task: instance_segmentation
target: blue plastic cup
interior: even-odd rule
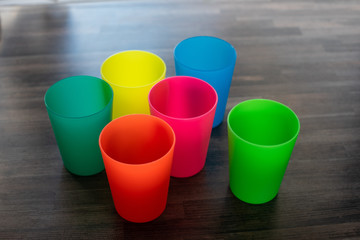
[[[228,97],[237,56],[235,48],[227,42],[219,38],[208,36],[198,36],[183,40],[174,48],[174,55],[176,75],[191,76],[202,79],[212,85],[217,92],[218,96],[218,103],[213,124],[213,128],[217,126],[223,121]]]

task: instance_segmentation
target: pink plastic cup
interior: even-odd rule
[[[205,164],[212,128],[216,108],[218,100],[217,94],[214,88],[206,82],[197,78],[185,76],[176,76],[164,79],[153,86],[149,93],[149,102],[151,115],[156,116],[168,122],[175,132],[176,139],[171,176],[176,177],[189,177],[194,175],[201,171]]]

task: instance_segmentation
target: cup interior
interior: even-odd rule
[[[166,116],[176,118],[191,118],[198,117],[208,112],[212,109],[216,107],[217,101],[217,94],[213,87],[204,81],[196,78],[184,76],[179,76],[175,77],[171,77],[163,80],[154,85],[149,94],[149,102],[153,109]]]
[[[44,99],[47,109],[63,117],[75,118],[88,116],[96,113],[104,109],[111,101],[113,97],[113,92],[110,86],[104,81],[98,78],[89,76],[73,76],[60,81],[51,86],[47,91]]]
[[[127,115],[116,119],[111,122],[105,127],[100,135],[99,141],[101,149],[111,158],[117,161],[128,164],[143,164],[155,161],[167,154],[174,145],[175,141],[175,136],[173,131],[169,125],[165,121],[153,116],[141,114],[135,114],[131,115]]]
[[[165,77],[166,66],[162,59],[156,55],[152,53],[143,51],[132,50],[130,51],[126,51],[115,54],[106,59],[102,65],[101,72],[103,79],[112,84],[123,87],[139,87],[148,85],[153,83]]]
[[[295,113],[288,107],[280,103],[271,100],[259,99],[255,99],[242,102],[233,108],[229,113],[228,122],[230,129],[240,138],[253,144],[271,146],[285,143],[296,137],[300,129],[300,125],[299,120]]]
[[[193,69],[203,71],[210,71],[219,70],[234,65],[236,60],[236,51],[232,45],[225,41],[221,39],[215,37],[205,36],[199,36],[186,39],[179,43],[175,48],[174,53],[174,57],[177,62],[182,64]]]

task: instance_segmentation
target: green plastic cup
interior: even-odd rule
[[[104,170],[104,165],[98,143],[99,136],[101,131],[111,120],[112,112],[113,92],[109,84],[99,78],[88,76],[73,76],[62,80],[51,86],[47,91],[44,98],[45,103],[50,120],[64,165],[67,170],[74,174],[82,176],[89,176],[100,172]]]
[[[245,202],[253,204],[260,204],[265,203],[273,199],[277,195],[291,155],[294,146],[300,130],[300,121],[294,112],[288,107],[278,102],[264,99],[255,99],[242,102],[237,105],[229,112],[227,120],[228,126],[229,162],[229,168],[230,186],[231,190],[236,197]]]

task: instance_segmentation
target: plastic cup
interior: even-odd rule
[[[227,121],[228,125],[229,163],[230,187],[234,195],[242,201],[253,204],[260,204],[265,203],[273,199],[277,194],[279,189],[300,129],[300,123],[298,118],[294,112],[286,106],[275,101],[263,99],[246,100],[238,104],[229,112]]]
[[[113,96],[112,88],[104,81],[98,78],[89,76],[73,76],[62,80],[56,83],[49,88],[46,93],[44,99],[47,110],[63,162],[67,170],[74,174],[84,176],[92,175],[100,172],[104,170],[104,166],[98,144],[98,139],[101,131],[105,125],[111,121],[111,115]]]
[[[215,37],[205,36],[198,36],[183,40],[175,47],[174,52],[176,75],[192,76],[203,80],[211,84],[217,92],[218,96],[218,102],[215,116],[213,124],[213,127],[218,126],[223,120],[234,69],[237,55],[234,47],[226,41]]]
[[[157,82],[165,78],[166,70],[166,66],[163,60],[155,54],[149,52],[136,50],[130,50],[117,53],[107,58],[103,63],[101,67],[101,77],[110,84],[114,91],[113,119],[129,114],[150,114],[148,100],[148,94],[152,86]]]
[[[160,216],[166,206],[170,176],[172,162],[175,143],[175,135],[172,129],[165,121],[153,116],[141,114],[133,114],[120,117],[109,123],[103,130],[100,135],[99,142],[112,195],[115,207],[119,215],[128,221],[141,223],[150,221]]]
[[[176,137],[176,142],[171,176],[176,177],[189,177],[195,175],[204,167],[208,148],[217,101],[217,94],[213,87],[204,81],[196,78],[184,76],[177,76],[164,79],[153,86],[149,94],[149,101],[151,114],[165,120],[174,130]]]

